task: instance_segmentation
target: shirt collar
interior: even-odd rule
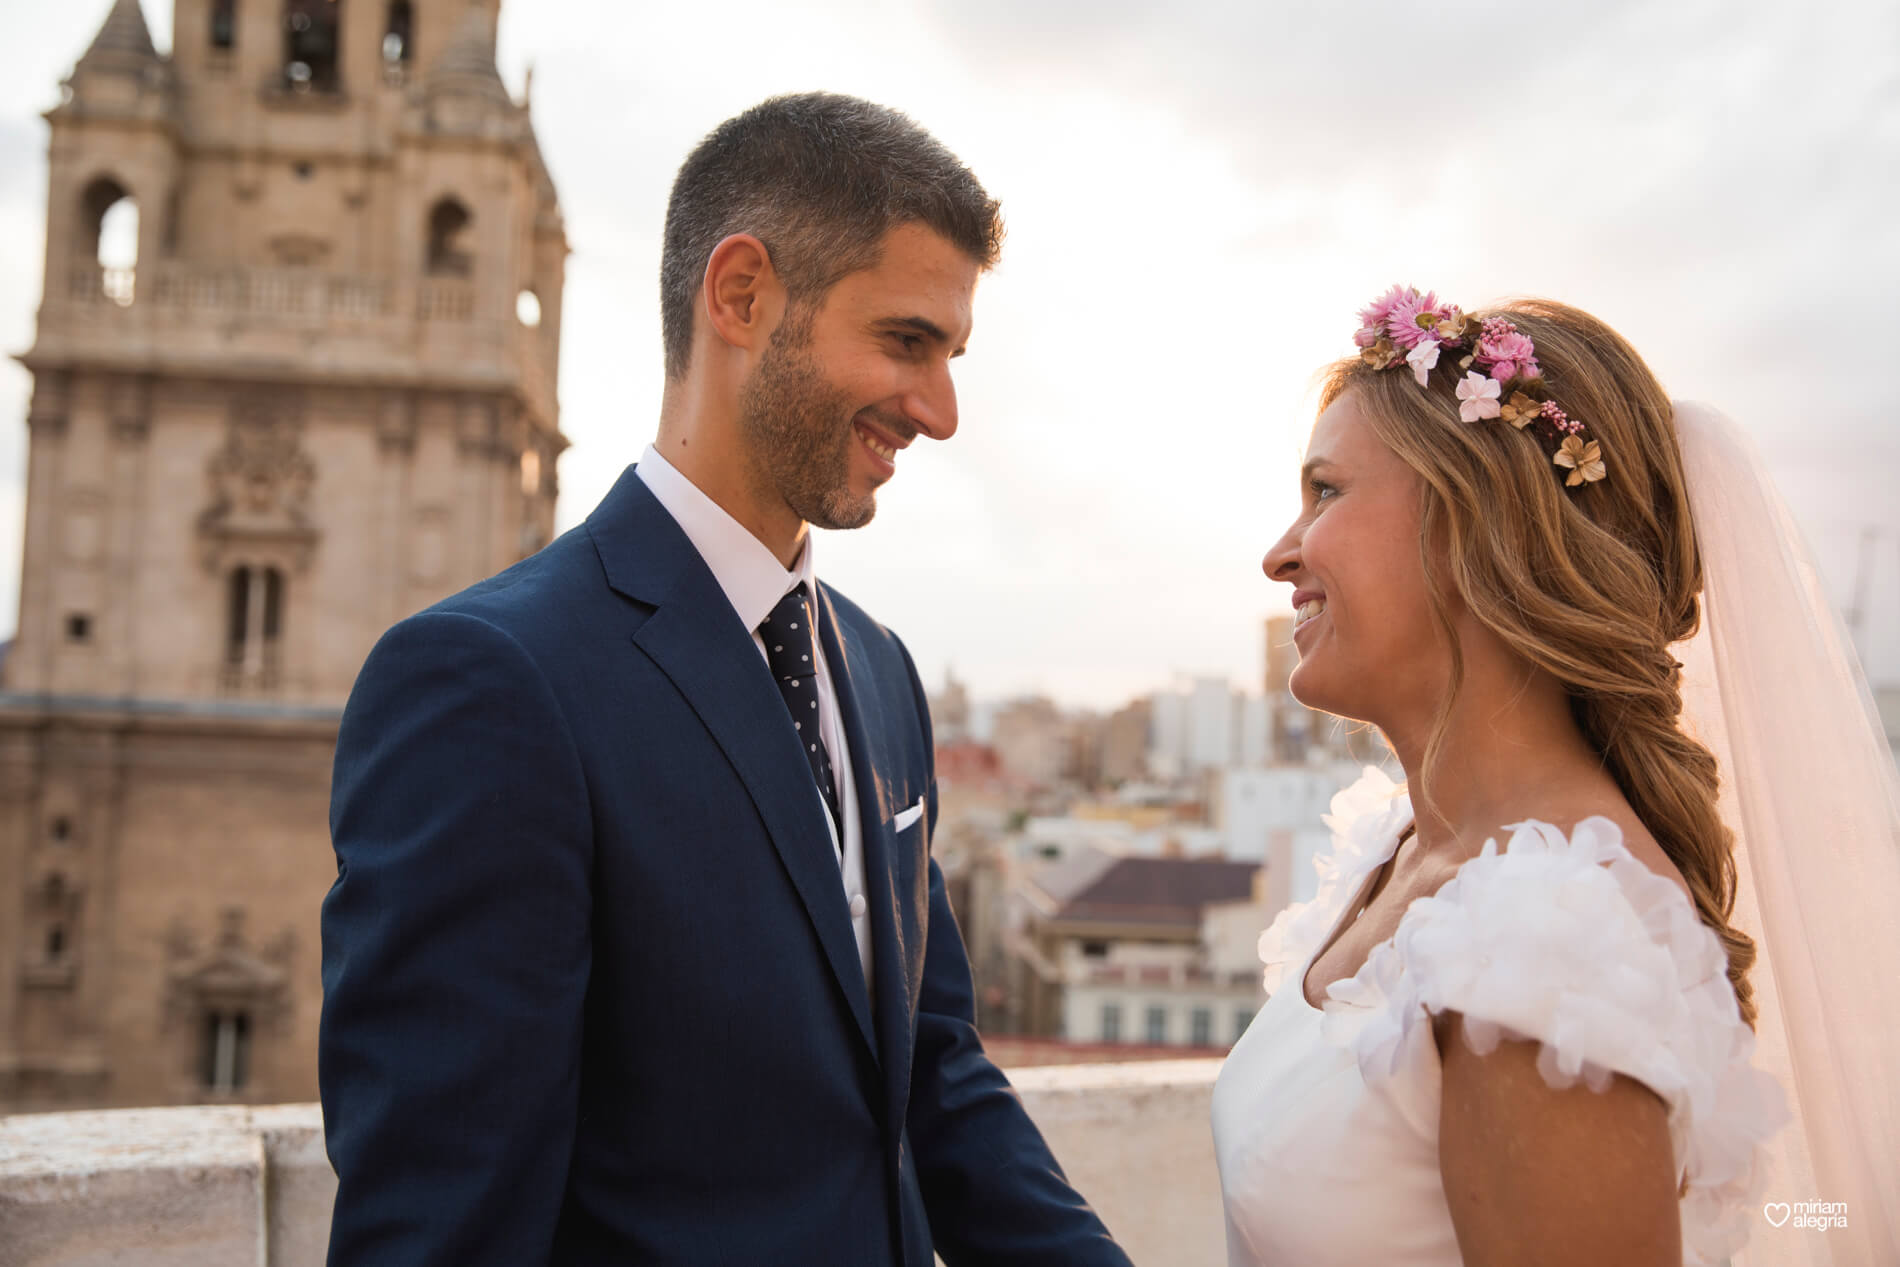
[[[794,570],[784,569],[772,551],[649,445],[637,463],[636,474],[683,530],[712,573],[747,631],[756,630],[780,600],[801,582],[806,583],[813,603],[817,602],[812,535],[808,530]]]

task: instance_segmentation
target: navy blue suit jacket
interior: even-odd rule
[[[864,982],[831,837],[787,710],[754,643],[688,538],[630,469],[586,522],[520,564],[393,627],[367,658],[338,736],[331,823],[339,875],[324,904],[320,1080],[328,1149],[339,1179],[330,1250],[333,1265],[693,1264],[697,1267],[930,1267],[933,1245],[950,1264],[1127,1264],[1064,1176],[974,1032],[971,972],[928,844],[938,809],[925,696],[903,644],[849,601],[821,586],[820,623],[856,779],[874,943],[874,1008]],[[899,833],[892,819],[922,798],[928,813]]]

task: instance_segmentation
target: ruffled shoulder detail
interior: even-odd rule
[[[1430,1041],[1430,1015],[1456,1011],[1472,1049],[1486,1055],[1505,1038],[1539,1042],[1538,1067],[1548,1083],[1561,1089],[1581,1080],[1601,1092],[1619,1072],[1649,1087],[1667,1103],[1679,1181],[1687,1181],[1681,1204],[1685,1264],[1718,1263],[1743,1245],[1767,1179],[1767,1142],[1789,1118],[1780,1085],[1751,1064],[1755,1036],[1741,1020],[1720,943],[1679,888],[1631,856],[1615,823],[1597,816],[1580,823],[1569,838],[1548,822],[1515,823],[1505,851],[1492,840],[1433,896],[1412,903],[1393,938],[1379,946],[1354,978],[1330,986],[1323,1031],[1330,1040],[1351,1048],[1369,1084],[1393,1076],[1409,1041]]]
[[[1285,907],[1260,937],[1257,948],[1264,967],[1264,988],[1269,996],[1278,990],[1288,973],[1318,949],[1367,875],[1393,855],[1400,831],[1412,820],[1410,797],[1381,770],[1367,765],[1358,781],[1334,796],[1323,821],[1333,833],[1332,847],[1313,859],[1319,885],[1312,900]]]

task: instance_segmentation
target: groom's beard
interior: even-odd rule
[[[772,490],[805,522],[826,529],[854,529],[868,524],[876,513],[875,491],[856,497],[849,486],[852,450],[857,441],[848,397],[829,382],[809,350],[810,318],[792,313],[774,334],[763,356],[743,386],[739,402],[739,424],[749,443],[755,486]]]

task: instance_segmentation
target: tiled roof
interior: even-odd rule
[[[1060,905],[1052,918],[1059,921],[1198,925],[1204,907],[1210,903],[1244,901],[1251,897],[1258,864],[1220,859],[1114,857],[1090,851],[1046,872],[1033,882]]]

